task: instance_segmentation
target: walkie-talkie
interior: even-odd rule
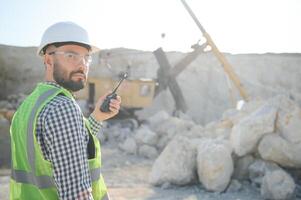
[[[127,73],[124,73],[118,84],[113,91],[113,92],[108,95],[107,95],[102,104],[100,108],[101,111],[104,112],[110,112],[110,108],[109,110],[110,104],[109,106],[111,99],[116,99],[117,95],[116,92],[118,88],[121,84],[123,80],[127,78]]]

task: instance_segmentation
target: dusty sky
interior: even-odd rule
[[[204,41],[200,31],[179,0],[60,0],[0,0],[0,44],[5,44],[19,46],[38,46],[44,30],[50,25],[59,21],[73,21],[83,26],[89,31],[93,41],[103,49],[122,47],[151,51],[161,46],[165,51],[191,51],[190,46],[199,40]],[[186,0],[208,33],[221,51],[232,53],[257,53],[274,52],[278,53],[287,52],[292,53],[296,52],[301,53],[301,28],[300,24],[301,16],[301,0]],[[163,32],[166,37],[161,37]]]

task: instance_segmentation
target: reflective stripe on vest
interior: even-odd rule
[[[56,88],[54,89],[49,90],[40,96],[36,102],[33,108],[29,118],[27,132],[27,146],[28,158],[31,169],[32,172],[28,172],[23,170],[20,170],[12,169],[11,174],[11,178],[15,180],[17,182],[35,185],[36,186],[41,189],[44,188],[55,187],[55,185],[52,177],[46,176],[36,176],[34,172],[35,172],[35,159],[34,138],[33,133],[34,123],[34,119],[39,108],[44,102],[47,99],[58,91]],[[101,171],[100,166],[99,168],[95,168],[90,170],[90,174],[92,181],[92,182],[97,180],[99,179],[101,174]]]

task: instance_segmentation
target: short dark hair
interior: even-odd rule
[[[91,50],[91,46],[86,44],[81,43],[77,42],[69,41],[67,42],[58,42],[49,44],[45,46],[42,50],[43,54],[47,53],[46,52],[46,50],[49,46],[54,45],[56,47],[60,47],[66,45],[76,45],[81,46],[85,48],[89,51]]]

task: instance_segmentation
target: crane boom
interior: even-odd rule
[[[238,90],[242,98],[246,101],[250,100],[249,99],[247,92],[245,90],[243,85],[234,71],[233,67],[230,64],[227,60],[225,56],[221,53],[213,41],[210,36],[206,31],[197,18],[185,0],[181,0],[181,1],[185,8],[193,19],[201,31],[203,35],[206,39],[207,43],[211,48],[214,54],[221,63],[225,72],[227,73],[229,77],[232,81]]]

